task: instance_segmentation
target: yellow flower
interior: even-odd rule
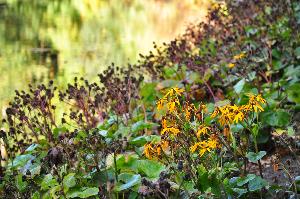
[[[167,132],[169,132],[176,136],[180,131],[179,129],[172,127],[168,128],[164,128],[161,132],[161,135],[163,135]]]
[[[217,144],[218,144],[217,140],[212,138],[209,138],[207,142],[207,146],[208,148],[213,149],[217,148]]]
[[[174,93],[177,93],[177,95],[181,96],[181,95],[184,91],[185,90],[177,87],[176,87],[172,89],[176,92]]]
[[[248,112],[252,110],[251,107],[251,105],[247,104],[245,105],[243,105],[239,107],[239,111],[243,111]]]
[[[239,107],[238,106],[234,104],[235,105],[230,106],[230,108],[234,111],[238,111],[239,109]]]
[[[227,106],[219,107],[219,108],[221,115],[220,115],[218,120],[221,125],[223,126],[227,124],[231,124],[233,122],[234,112],[231,108],[231,106],[229,105],[225,105]]]
[[[200,149],[199,154],[201,158],[205,153],[207,150],[207,148],[204,148]]]
[[[167,128],[167,120],[166,119],[162,119],[162,123],[161,121],[162,125],[163,130],[164,129]]]
[[[217,106],[211,114],[211,118],[215,118],[220,112],[219,108]]]
[[[154,151],[154,149],[151,143],[147,143],[149,144],[145,144],[144,147],[144,152],[143,152],[148,159],[151,159]]]
[[[260,94],[256,96],[256,100],[259,102],[263,103],[264,105],[266,102],[266,100],[262,98],[261,94]]]
[[[162,150],[160,146],[159,145],[156,149],[156,152],[159,157],[161,154],[161,150]]]
[[[265,104],[266,102],[266,100],[262,98],[260,94],[256,96],[251,93],[248,93],[247,95],[249,98],[248,106],[250,106],[255,112],[259,112],[264,111],[264,110],[260,104],[260,103]]]
[[[190,151],[193,153],[196,151],[200,144],[198,141],[197,143],[196,143],[192,146],[190,147]]]
[[[188,106],[185,110],[185,118],[188,122],[189,121],[191,117],[191,113],[189,109],[189,108]]]
[[[164,106],[164,103],[167,101],[165,99],[162,99],[158,100],[156,104],[157,106],[157,110],[161,110]]]
[[[173,87],[175,88],[172,88],[165,94],[163,98],[167,98],[168,96],[171,97],[176,93],[177,95],[181,96],[181,95],[184,91],[185,90],[177,87]]]
[[[164,98],[167,98],[169,96],[173,96],[174,91],[175,90],[171,89],[165,94]]]
[[[201,111],[205,112],[205,114],[208,110],[207,111],[207,106],[205,104],[201,104],[200,107]]]
[[[175,103],[178,103],[176,104],[180,106],[180,103],[178,99],[179,98],[176,98],[174,99]]]
[[[235,67],[235,63],[230,63],[229,62],[228,67],[231,68]]]
[[[176,108],[175,104],[176,106],[175,101],[172,101],[167,103],[168,110],[169,112],[173,112],[177,109]]]
[[[234,60],[238,60],[244,58],[245,57],[245,53],[243,52],[239,54],[234,56],[233,58]]]
[[[238,123],[239,121],[243,121],[244,119],[244,114],[241,112],[237,112],[239,113],[235,115],[233,121],[233,122]]]
[[[206,151],[210,152],[213,149],[217,148],[218,144],[217,140],[213,134],[209,139],[205,140],[206,141],[197,142],[192,146],[190,147],[190,151],[193,153],[199,149],[199,153],[200,157],[204,155]]]
[[[257,103],[253,104],[252,106],[255,112],[261,112],[265,110],[261,107],[262,106]]]
[[[208,131],[210,131],[210,128],[206,126],[202,125],[201,125],[198,130],[197,133],[197,137],[200,137],[202,135],[208,134]]]
[[[169,146],[169,142],[164,140],[162,141],[161,141],[160,145],[163,150],[166,151],[167,150]]]

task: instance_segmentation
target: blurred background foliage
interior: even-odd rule
[[[102,71],[112,62],[118,65],[136,62],[139,53],[145,53],[152,49],[154,40],[158,44],[171,39],[183,31],[188,24],[204,20],[211,1],[203,0],[0,0],[0,106],[2,110],[14,94],[14,89],[25,89],[28,83],[37,84],[54,77],[59,86],[63,86],[77,75],[92,79],[97,78],[96,74]]]

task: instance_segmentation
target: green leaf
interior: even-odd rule
[[[19,191],[22,192],[26,190],[27,186],[28,183],[25,181],[23,181],[22,176],[20,173],[16,178],[16,186]]]
[[[59,195],[55,194],[61,190],[61,186],[59,185],[57,185],[53,187],[47,192],[51,197],[49,197],[53,199],[54,198],[58,198],[58,196]]]
[[[138,170],[143,173],[146,174],[147,177],[152,178],[158,178],[160,173],[164,170],[165,170],[165,166],[162,164],[156,161],[152,160],[139,160],[138,163]]]
[[[256,78],[256,72],[254,71],[248,74],[248,76],[249,80],[252,81]]]
[[[76,182],[75,173],[69,173],[68,175],[64,177],[63,181],[64,191],[67,192],[68,190],[76,185]]]
[[[290,126],[287,128],[287,132],[288,136],[294,136],[295,135],[295,131],[292,126]]]
[[[106,130],[101,130],[97,133],[100,133],[98,134],[104,137],[107,137],[108,133],[108,131]]]
[[[82,188],[71,191],[67,193],[67,198],[78,198],[76,197],[83,198],[87,198],[98,194],[99,189],[96,187],[90,187],[92,188],[86,187],[82,187]]]
[[[149,129],[154,127],[155,126],[159,126],[155,123],[152,123],[146,122],[142,120],[140,121],[139,121],[133,124],[132,127],[132,132],[134,132],[135,133],[145,129]]]
[[[31,176],[32,177],[33,177],[40,174],[41,170],[41,166],[40,163],[33,163],[35,164],[31,164],[29,168],[29,169]]]
[[[124,170],[128,171],[129,170],[133,171],[137,171],[138,159],[138,155],[134,154],[122,154],[117,156],[117,162],[116,160],[117,168],[122,172]]]
[[[284,72],[284,76],[287,81],[289,81],[290,85],[292,85],[292,87],[291,88],[287,88],[287,92],[289,92],[292,88],[292,90],[295,89],[295,91],[299,91],[297,89],[297,85],[294,89],[293,87],[293,83],[294,84],[299,81],[300,75],[300,65],[297,66],[291,65],[286,68],[285,68]],[[299,90],[299,85],[298,88]],[[299,100],[299,97],[298,98]]]
[[[39,144],[34,144],[36,143],[32,144],[24,151],[27,152],[33,152],[38,146],[39,148]]]
[[[41,185],[41,189],[43,190],[47,190],[57,185],[58,185],[58,183],[54,177],[53,178],[52,174],[47,174],[43,179]]]
[[[267,124],[271,126],[285,127],[286,126],[290,123],[290,117],[291,117],[289,113],[284,110],[279,110],[281,109],[274,111],[270,111],[261,113],[261,117],[260,117],[263,123]]]
[[[180,81],[174,80],[165,80],[161,81],[161,82],[157,84],[156,89],[159,90],[166,88],[169,88],[177,86],[180,84]]]
[[[254,178],[257,176],[253,174],[249,174],[245,177],[238,177],[236,181],[236,183],[238,186],[242,186],[246,184],[250,181],[254,179]]]
[[[140,136],[136,137],[130,141],[128,142],[133,145],[142,146],[148,142],[147,137],[149,136],[142,135],[144,136]]]
[[[266,151],[261,151],[257,153],[252,152],[248,152],[246,156],[250,162],[257,163],[258,160],[262,159],[262,157],[266,155]]]
[[[272,63],[274,70],[279,70],[284,67],[286,66],[279,60],[273,60]]]
[[[155,97],[156,89],[155,91],[156,83],[146,83],[140,90],[140,94],[144,101],[149,102],[155,101]]]
[[[209,179],[208,173],[205,167],[201,164],[202,165],[198,166],[197,171],[198,169],[198,178],[197,187],[195,187],[199,189],[203,192],[205,192],[209,187],[210,189],[210,183],[208,183]]]
[[[292,102],[299,103],[300,103],[300,83],[296,83],[298,84],[294,84],[288,87],[287,90],[288,100]]]
[[[240,94],[243,89],[243,88],[245,84],[245,79],[244,78],[240,80],[234,87],[235,92],[238,94]]]
[[[36,157],[30,154],[25,154],[23,155],[18,155],[12,162],[8,164],[8,167],[11,167],[16,168],[25,166],[27,163],[29,161],[35,158]]]
[[[244,128],[241,124],[237,123],[239,124],[232,124],[230,127],[230,128],[233,133],[237,133],[242,131]]]
[[[294,51],[295,55],[297,59],[300,59],[300,47],[297,47]]]
[[[141,180],[141,176],[137,174],[137,175],[132,174],[128,173],[121,173],[118,177],[119,180],[123,182],[124,182],[124,184],[120,184],[115,187],[115,191],[119,192],[130,188],[138,184],[140,184]]]
[[[139,194],[136,192],[131,191],[128,197],[128,199],[134,199],[138,198]]]
[[[142,146],[148,142],[152,142],[154,143],[159,142],[161,138],[159,137],[161,136],[153,135],[148,136],[145,135],[141,136],[136,137],[130,141],[128,142],[132,145],[138,146]]]
[[[212,69],[208,68],[209,69],[206,69],[204,74],[203,78],[202,78],[204,82],[207,82],[213,75],[214,71]]]
[[[35,194],[32,194],[31,199],[40,199],[40,194],[37,190],[36,192],[33,193]]]
[[[249,181],[248,187],[249,189],[249,191],[256,191],[260,190],[266,186],[268,185],[267,181],[258,176],[256,176],[253,180]]]
[[[236,188],[232,188],[234,189],[232,190],[238,194],[238,198],[242,196],[244,194],[248,192],[247,189]]]
[[[58,127],[53,130],[53,134],[55,138],[58,138],[59,134],[67,132],[68,130],[66,127],[62,126],[60,127]]]

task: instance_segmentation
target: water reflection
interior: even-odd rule
[[[160,42],[169,40],[182,31],[184,26],[189,22],[204,18],[209,2],[208,0],[84,0],[0,0],[0,102],[0,109],[13,95],[15,89],[24,89],[29,82],[37,83],[42,82],[50,78],[56,78],[59,85],[63,86],[65,82],[70,81],[76,75],[82,75],[92,78],[96,78],[96,73],[101,72],[109,63],[123,64],[127,62],[135,62],[139,53],[147,52],[152,46],[152,41]]]

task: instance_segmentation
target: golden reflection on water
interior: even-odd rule
[[[152,49],[154,40],[157,44],[173,39],[182,32],[188,24],[204,20],[210,0],[71,0],[67,1],[49,0],[5,0],[0,9],[0,94],[0,108],[12,98],[15,89],[25,89],[30,81],[34,84],[45,81],[50,78],[55,78],[58,85],[63,86],[77,75],[92,79],[96,79],[96,74],[102,71],[112,62],[118,65],[124,65],[129,62],[135,63],[140,52],[145,54]]]

